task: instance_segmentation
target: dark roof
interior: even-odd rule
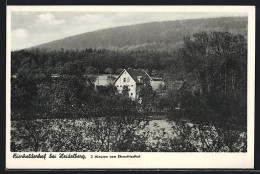
[[[134,80],[136,83],[140,83],[137,77],[140,76],[142,76],[143,79],[149,79],[150,80],[151,79],[149,75],[144,71],[132,69],[128,69],[126,70],[129,74]]]
[[[184,81],[176,81],[174,82],[173,83],[173,88],[177,90],[180,90],[184,83]]]
[[[171,89],[176,90],[180,90],[184,84],[184,81],[179,80],[172,82],[171,80],[168,84],[168,88]]]

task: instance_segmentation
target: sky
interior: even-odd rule
[[[246,13],[218,13],[198,12],[194,13],[182,12],[58,12],[52,11],[48,12],[40,11],[41,12],[27,11],[13,11],[11,14],[11,50],[17,50],[22,49],[48,42],[83,33],[97,30],[102,29],[135,24],[145,23],[159,21],[171,21],[185,19],[209,18],[214,17],[239,16],[246,16]]]

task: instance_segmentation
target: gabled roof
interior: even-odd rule
[[[134,80],[136,83],[140,83],[140,82],[137,77],[140,76],[144,79],[148,79],[151,80],[151,77],[144,71],[132,69],[127,69],[129,70],[126,70],[129,74]]]
[[[164,85],[164,82],[162,81],[151,81],[151,83],[150,83],[153,89],[154,90],[158,90],[160,86],[160,85]]]
[[[140,83],[140,82],[137,77],[140,76],[145,79],[147,79],[152,80],[152,79],[145,71],[132,69],[124,69],[119,75],[115,81],[116,82],[120,76],[121,76],[124,71],[128,72],[128,73],[133,79],[136,83]]]
[[[184,85],[184,81],[177,81],[173,82],[173,88],[177,90],[180,90],[183,85]]]
[[[168,84],[168,88],[171,89],[176,90],[180,90],[184,84],[184,81],[179,80],[172,82],[171,80]]]

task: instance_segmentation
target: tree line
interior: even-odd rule
[[[154,70],[162,70],[175,60],[174,54],[170,54],[166,52],[160,52],[144,50],[145,51],[128,51],[124,52],[107,50],[87,49],[81,51],[77,50],[66,50],[62,49],[53,51],[49,51],[46,49],[41,49],[35,48],[35,49],[15,51],[12,51],[11,55],[12,59],[11,61],[12,67],[12,74],[18,73],[24,69],[28,69],[29,65],[30,70],[40,72],[52,74],[70,74],[75,75],[92,74],[103,73],[107,73],[106,69],[110,68],[111,73],[115,73],[119,74],[122,69],[129,68],[137,69],[139,68],[144,69],[151,73]]]

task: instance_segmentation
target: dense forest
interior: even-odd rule
[[[25,69],[29,69],[32,71],[48,73],[53,74],[57,73],[60,74],[77,74],[81,75],[91,73],[89,74],[102,73],[107,73],[104,71],[108,68],[111,68],[113,73],[119,74],[124,68],[145,69],[149,72],[155,70],[159,71],[165,69],[169,65],[173,64],[175,60],[176,55],[174,54],[171,55],[165,52],[143,51],[119,52],[107,50],[99,50],[87,49],[82,51],[74,50],[66,50],[62,49],[57,51],[48,51],[45,49],[37,49],[28,50],[14,51],[10,54],[12,54],[12,74],[14,74]]]
[[[54,41],[37,46],[33,48],[45,48],[49,50],[59,50],[62,48],[66,50],[76,49],[81,50],[85,50],[86,48],[99,49],[106,49],[120,51],[144,50],[165,51],[172,53],[177,50],[183,46],[183,37],[187,36],[192,37],[193,34],[203,31],[208,31],[229,32],[235,34],[239,34],[247,36],[247,17],[224,17],[220,18],[193,19],[170,21],[157,22],[141,24],[111,28],[102,30],[85,33],[78,35],[72,36],[59,40]]]
[[[44,49],[21,50],[12,52],[12,74],[16,74],[11,83],[11,106],[12,132],[11,147],[12,151],[146,151],[194,152],[198,151],[217,152],[242,152],[247,151],[247,39],[242,35],[233,34],[226,32],[199,32],[190,37],[183,37],[184,46],[171,54],[165,52],[149,51],[119,51],[88,49],[82,50],[64,50],[52,51]],[[124,68],[145,69],[154,76],[161,76],[165,84],[159,92],[152,89],[148,80],[140,90],[141,103],[137,101],[129,99],[126,91],[119,95],[112,82],[106,86],[95,86],[93,74],[98,73],[105,73],[112,69],[113,73],[117,73]],[[144,131],[151,120],[151,116],[164,118],[169,122],[174,122],[171,133],[163,128],[150,131]],[[171,86],[177,81],[183,84],[181,88],[177,89]],[[57,78],[51,77],[55,73],[62,75]]]

